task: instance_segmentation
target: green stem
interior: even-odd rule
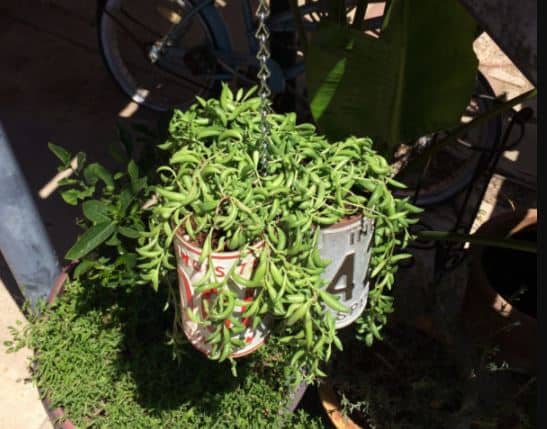
[[[527,241],[503,238],[503,239],[492,238],[483,236],[461,234],[449,232],[437,231],[431,231],[428,230],[424,231],[416,232],[416,236],[423,239],[442,241],[454,241],[467,242],[479,245],[504,248],[532,253],[537,253],[537,244]]]

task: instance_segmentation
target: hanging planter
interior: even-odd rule
[[[263,119],[259,109],[262,100],[240,90],[235,95],[224,85],[220,99],[200,100],[186,112],[175,111],[169,127],[170,138],[159,146],[168,161],[157,167],[159,181],[153,188],[157,201],[149,210],[148,228],[139,240],[139,266],[145,280],[157,288],[170,271],[178,271],[178,291],[183,330],[193,345],[212,359],[221,361],[244,356],[256,350],[270,332],[294,348],[293,367],[307,367],[308,378],[323,374],[319,364],[331,357],[332,347],[343,348],[335,330],[358,321],[363,339],[369,344],[377,337],[391,309],[391,299],[384,293],[393,285],[396,263],[408,255],[395,255],[396,247],[404,247],[410,238],[407,229],[411,215],[420,211],[406,200],[394,198],[387,186],[403,186],[390,178],[390,169],[385,159],[375,153],[370,139],[354,138],[329,144],[310,124],[296,124],[295,114],[265,116],[269,135],[264,146]],[[172,245],[175,251],[175,259],[169,250]]]
[[[200,324],[198,320],[205,320],[210,317],[218,319],[219,315],[208,314],[219,296],[219,291],[216,287],[201,293],[196,291],[196,285],[203,281],[210,268],[217,279],[224,279],[233,269],[244,279],[250,279],[253,269],[257,262],[257,253],[263,248],[263,243],[259,243],[245,255],[238,251],[228,252],[212,252],[207,261],[199,262],[204,249],[191,242],[189,236],[178,232],[174,239],[175,252],[177,259],[177,267],[183,328],[185,334],[193,346],[207,355],[211,355],[210,337],[215,334],[222,335],[227,329],[231,329],[235,325],[239,325],[239,330],[231,336],[231,341],[236,341],[243,345],[232,351],[230,357],[236,358],[244,356],[252,352],[263,343],[268,332],[268,328],[263,320],[254,330],[251,319],[242,315],[256,298],[256,289],[248,289],[234,282],[226,285],[231,295],[229,299],[238,300],[246,305],[233,305],[224,312],[223,318],[225,326],[220,325],[215,333],[211,327]]]
[[[322,258],[331,261],[322,275],[328,285],[325,289],[339,299],[340,303],[350,309],[350,313],[337,311],[327,306],[326,310],[334,316],[336,329],[343,328],[354,322],[362,313],[366,305],[369,287],[366,277],[371,254],[371,241],[373,234],[373,222],[360,216],[355,216],[321,230],[317,246]],[[211,354],[211,346],[206,342],[213,333],[212,329],[200,325],[196,320],[195,313],[203,320],[209,315],[207,310],[218,297],[218,292],[216,288],[204,293],[198,293],[193,285],[203,280],[210,263],[217,278],[224,278],[233,267],[237,274],[245,279],[249,280],[257,261],[257,254],[261,250],[263,243],[258,244],[244,256],[239,252],[212,252],[209,262],[200,263],[199,258],[204,250],[192,243],[189,236],[178,232],[174,239],[179,284],[180,302],[183,309],[183,328],[187,337],[195,347],[207,355]],[[263,343],[270,330],[263,321],[253,330],[251,318],[242,315],[256,298],[256,291],[231,282],[230,289],[239,301],[244,301],[247,305],[235,306],[226,322],[228,329],[233,324],[240,324],[240,332],[232,337],[236,340],[243,341],[245,345],[232,352],[231,357],[235,358],[244,356],[252,352]]]
[[[364,311],[367,301],[370,284],[367,279],[368,268],[372,251],[371,247],[374,229],[372,220],[359,216],[353,216],[329,227],[321,229],[318,245],[319,252],[322,258],[331,261],[325,270],[322,276],[327,283],[326,290],[339,299],[340,303],[349,308],[350,312],[340,312],[327,308],[335,317],[337,329],[345,327],[354,322]]]

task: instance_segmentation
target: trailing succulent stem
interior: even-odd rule
[[[212,273],[199,286],[198,291],[214,289],[230,294],[227,284],[230,280],[244,287],[257,289],[256,298],[242,316],[252,318],[255,328],[264,316],[272,315],[279,321],[275,332],[295,349],[293,365],[307,367],[311,375],[323,375],[318,363],[329,359],[333,345],[342,348],[335,332],[334,321],[326,307],[339,311],[349,311],[336,298],[324,290],[325,282],[321,276],[329,262],[321,260],[317,246],[319,230],[350,216],[362,215],[375,221],[374,245],[369,277],[375,281],[376,287],[371,291],[369,307],[359,322],[359,331],[368,344],[380,336],[379,331],[385,322],[385,314],[391,310],[391,298],[383,291],[392,287],[397,261],[409,255],[394,255],[396,247],[404,247],[410,238],[407,229],[411,215],[421,211],[405,200],[393,198],[389,186],[404,186],[391,178],[388,163],[372,149],[372,140],[365,138],[352,138],[332,144],[318,134],[312,124],[296,124],[295,114],[269,114],[270,129],[269,154],[262,154],[259,146],[260,132],[259,100],[241,91],[235,95],[225,86],[219,99],[200,100],[185,112],[176,111],[170,124],[170,138],[159,147],[169,154],[169,163],[158,168],[159,181],[155,188],[159,203],[152,208],[150,235],[139,250],[145,280],[158,287],[164,274],[171,269],[171,259],[164,254],[170,247],[175,231],[179,229],[191,240],[196,241],[203,247],[202,262],[208,261],[212,252],[240,250],[244,256],[251,246],[262,243],[258,265],[251,279],[244,279],[234,272],[219,281]],[[212,314],[206,322],[193,313],[194,322],[213,324],[214,330],[209,339],[213,348],[210,358],[224,359],[231,353],[231,345],[220,339],[227,319],[231,330],[242,329],[231,316],[235,299],[226,302],[219,298],[211,309]],[[261,156],[268,156],[267,175],[258,173]]]

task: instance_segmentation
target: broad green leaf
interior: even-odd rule
[[[68,189],[70,190],[62,191],[60,194],[63,199],[67,204],[75,206],[78,202],[78,197],[79,193],[77,190],[73,189]]]
[[[107,189],[112,190],[114,189],[114,180],[110,172],[98,163],[92,163],[85,168],[84,173],[84,177],[86,181],[90,184],[95,184],[98,180],[102,180],[105,184]]]
[[[125,189],[120,195],[120,207],[119,209],[121,213],[125,213],[133,200],[133,196],[132,192],[127,189]]]
[[[328,73],[322,85],[318,89],[316,93],[315,93],[311,102],[311,109],[316,120],[320,120],[326,109],[332,100],[340,84],[345,71],[345,67],[347,59],[345,58],[341,58]]]
[[[79,262],[76,267],[74,271],[74,278],[78,278],[83,274],[93,267],[97,262],[92,260],[84,260],[80,262]]]
[[[85,153],[83,152],[78,152],[76,156],[77,162],[77,166],[76,170],[79,172],[83,170],[87,158]]]
[[[62,162],[65,166],[69,164],[71,159],[71,156],[69,152],[60,146],[54,144],[50,142],[49,144],[48,142],[48,147],[53,154]]]
[[[93,195],[94,191],[94,187],[89,187],[80,190],[76,189],[70,189],[60,192],[61,196],[65,202],[71,205],[77,205],[79,200],[84,199]]]
[[[132,191],[136,194],[146,185],[146,177],[140,178],[139,180],[139,170],[137,165],[132,159],[128,165],[128,173],[130,177]]]
[[[324,20],[320,24],[306,55],[306,78],[311,100],[311,109],[323,132],[333,141],[353,135],[374,137],[379,151],[390,159],[397,144],[443,129],[451,128],[458,124],[474,90],[477,62],[472,46],[477,26],[473,19],[456,0],[439,1],[435,0],[393,0],[386,16],[380,38],[375,38],[359,31]]]
[[[118,232],[125,237],[134,239],[139,237],[140,235],[138,230],[132,228],[120,226],[118,229]]]
[[[83,235],[79,237],[77,241],[68,251],[65,256],[66,259],[73,260],[78,259],[86,255],[110,238],[116,229],[116,226],[112,221],[100,223],[89,228]]]
[[[95,223],[99,223],[113,220],[110,218],[110,210],[108,206],[101,202],[97,200],[90,200],[83,202],[82,207],[83,213],[86,218]]]
[[[128,164],[128,173],[130,177],[132,183],[138,179],[139,171],[138,172],[138,167],[132,158]]]

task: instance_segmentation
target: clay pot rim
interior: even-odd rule
[[[341,410],[341,405],[338,397],[330,381],[328,379],[319,384],[318,389],[319,398],[322,406],[330,421],[336,429],[365,429],[367,428],[358,425],[348,416],[344,416]]]
[[[508,318],[512,314],[526,320],[530,323],[537,323],[537,319],[527,314],[520,311],[499,294],[490,283],[487,278],[482,265],[482,257],[485,249],[489,246],[479,245],[470,245],[470,251],[472,260],[470,281],[467,287],[479,287],[483,292],[499,308],[499,313]],[[504,234],[506,236],[511,236],[533,225],[537,225],[537,209],[523,209],[512,212],[503,213],[491,218],[479,227],[475,234],[494,235]]]

